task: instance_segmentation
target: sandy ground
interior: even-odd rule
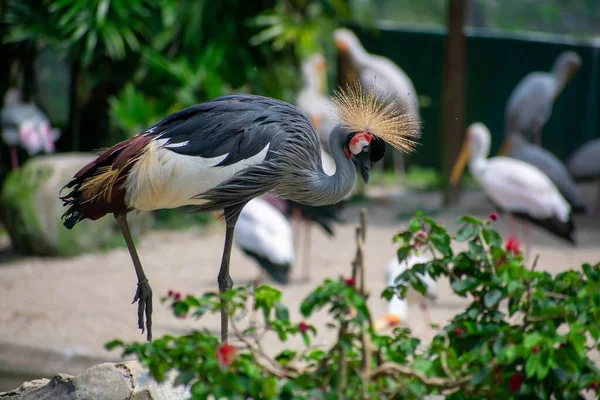
[[[144,340],[136,326],[136,308],[131,302],[136,286],[135,274],[127,251],[124,247],[107,253],[89,254],[70,259],[4,258],[0,269],[0,390],[14,388],[23,380],[61,372],[76,373],[98,362],[121,359],[119,351],[107,352],[102,346],[111,339]],[[177,320],[158,299],[172,289],[184,293],[199,294],[208,290],[216,290],[216,277],[221,256],[224,228],[220,223],[204,231],[154,232],[139,240],[138,250],[155,294],[154,331],[155,338],[167,333],[180,334],[195,328],[207,328],[218,334],[219,322],[217,316],[194,320]],[[391,238],[408,221],[397,217],[412,214],[416,209],[439,210],[440,195],[433,193],[404,193],[400,190],[377,190],[370,193],[379,199],[368,204],[369,229],[367,235],[366,259],[368,284],[372,292],[369,302],[376,317],[384,312],[384,302],[378,297],[384,286],[384,267],[396,250]],[[352,206],[345,211],[346,224],[337,227],[336,237],[330,239],[317,229],[313,231],[310,271],[313,280],[309,283],[293,283],[283,289],[284,301],[290,308],[292,318],[300,321],[299,304],[303,297],[323,278],[350,275],[350,263],[355,253],[354,230],[357,223],[360,206]],[[574,248],[540,230],[532,228],[533,253],[540,255],[538,268],[553,272],[579,267],[584,262],[600,261],[600,217],[578,217],[578,247]],[[460,206],[438,212],[434,217],[452,229],[456,228],[455,218],[467,213],[484,218],[493,209],[481,193],[474,191],[464,195]],[[431,312],[433,322],[444,323],[464,307],[465,301],[452,295],[447,282],[439,282],[440,297]],[[259,269],[239,249],[234,248],[231,263],[231,274],[236,284],[245,283],[256,277]],[[408,323],[418,335],[424,331],[423,317],[418,308],[412,307]],[[324,326],[325,320],[322,314],[310,320],[321,330],[316,343],[327,343],[333,336]],[[502,235],[508,232],[506,220],[502,218],[495,223]],[[593,204],[595,192],[594,187],[585,187],[586,198]],[[281,347],[275,339],[267,344],[272,351]],[[297,340],[293,345],[302,346]]]

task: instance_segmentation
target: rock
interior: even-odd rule
[[[106,247],[115,242],[120,234],[115,220],[110,216],[95,221],[83,220],[70,231],[62,225],[61,217],[65,210],[58,196],[60,190],[82,166],[95,157],[91,155],[78,153],[63,153],[32,158],[20,168],[10,172],[5,181],[0,196],[0,215],[10,236],[14,248],[21,253],[42,256],[69,256]],[[130,213],[128,218],[133,235],[138,235],[152,227],[154,216],[150,213]]]
[[[9,392],[0,393],[0,397],[4,400],[75,400],[92,399],[131,400],[170,400],[187,399],[191,396],[185,386],[173,386],[174,374],[170,375],[164,382],[159,384],[149,375],[148,370],[137,361],[116,364],[106,363],[97,365],[76,376],[65,374],[59,374],[51,379],[41,379],[23,383],[20,387]]]

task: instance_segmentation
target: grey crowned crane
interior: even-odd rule
[[[507,137],[506,156],[512,158],[523,161],[537,167],[546,174],[558,189],[563,197],[569,202],[574,213],[586,214],[590,212],[582,197],[580,190],[564,164],[552,153],[536,144],[530,143],[519,133],[512,133]]]
[[[311,236],[312,226],[315,224],[322,228],[325,233],[330,237],[334,236],[334,223],[339,223],[343,221],[340,215],[350,194],[350,193],[341,201],[335,204],[319,206],[312,206],[303,204],[289,200],[284,200],[270,194],[265,194],[263,198],[292,220],[295,254],[299,254],[300,245],[302,236],[300,226],[304,224],[304,236],[302,256],[302,276],[299,282],[306,282],[310,281],[311,243]],[[335,174],[335,162],[325,151],[321,150],[321,154],[323,165],[323,169],[326,174],[331,175]]]
[[[501,211],[508,214],[511,232],[514,224],[511,216],[516,216],[525,221],[523,227],[527,251],[525,255],[529,256],[529,239],[527,222],[531,222],[545,229],[562,239],[575,245],[575,227],[572,219],[571,206],[562,196],[557,188],[543,171],[532,165],[522,161],[506,157],[498,156],[487,159],[491,143],[491,134],[485,125],[481,123],[474,123],[468,127],[466,138],[461,151],[451,174],[450,181],[451,185],[456,185],[470,155],[469,170],[471,174],[478,182],[484,192],[491,201]]]
[[[358,72],[360,83],[363,87],[374,89],[378,96],[394,96],[399,105],[408,113],[413,115],[414,119],[419,119],[419,106],[417,93],[412,81],[402,69],[388,58],[368,53],[353,31],[343,28],[334,30],[334,40],[337,47],[340,51],[348,54]],[[404,163],[402,153],[392,152],[395,170],[399,173],[404,173]]]
[[[366,92],[356,85],[337,93],[336,99],[341,123],[331,133],[329,143],[337,171],[332,177],[323,171],[319,138],[315,128],[305,114],[290,104],[270,98],[245,94],[227,95],[175,112],[145,131],[110,148],[80,170],[65,187],[71,190],[60,198],[68,209],[63,215],[65,227],[70,228],[83,219],[96,220],[110,213],[114,214],[126,242],[136,271],[138,286],[134,299],[138,303],[138,325],[142,332],[147,328],[147,338],[151,340],[152,291],[136,251],[127,223],[126,213],[135,210],[147,211],[191,205],[197,206],[197,212],[213,212],[223,210],[226,227],[224,251],[217,279],[220,293],[224,293],[234,285],[229,273],[230,257],[235,226],[241,211],[250,200],[271,191],[281,197],[305,204],[318,206],[340,202],[353,187],[358,167],[364,180],[368,181],[372,162],[380,160],[385,154],[385,141],[402,151],[413,149],[419,134],[419,123],[409,115],[401,112],[396,104],[382,101],[371,91]],[[224,300],[221,309],[221,340],[227,343],[229,319]]]
[[[564,88],[572,76],[577,72],[581,65],[581,58],[576,52],[568,51],[560,54],[555,61],[551,72],[532,72],[526,75],[517,85],[509,97],[505,113],[505,140],[512,132],[519,132],[529,141],[541,145],[541,130],[551,116],[553,103]],[[502,155],[504,144],[498,155]]]
[[[240,213],[234,234],[234,240],[244,253],[255,260],[262,269],[260,276],[256,279],[257,283],[261,281],[265,273],[279,284],[287,284],[289,280],[289,275],[294,259],[294,253],[292,231],[290,224],[281,212],[262,198],[254,198],[247,203]]]

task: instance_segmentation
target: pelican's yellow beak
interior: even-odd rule
[[[510,139],[506,136],[501,146],[496,155],[499,156],[503,156],[508,152],[510,145]]]
[[[339,40],[335,40],[336,47],[341,51],[345,52],[347,49],[347,44],[342,41],[338,39]]]
[[[317,116],[313,116],[312,118],[311,116],[311,120],[313,124],[317,129],[318,131],[320,124],[320,120],[321,118]]]
[[[458,182],[464,170],[470,155],[470,146],[468,136],[464,142],[460,152],[451,173],[450,178],[450,185],[455,186]]]
[[[373,326],[375,333],[380,332],[390,327],[392,327],[396,326],[400,324],[400,319],[397,315],[388,313],[384,317],[380,318],[374,322]]]
[[[317,73],[321,73],[321,72],[325,71],[326,67],[326,63],[323,61],[318,61],[315,66],[315,70]]]

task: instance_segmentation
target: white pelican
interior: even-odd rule
[[[505,114],[505,136],[513,132],[519,132],[524,135],[527,140],[540,145],[541,141],[541,130],[551,116],[552,110],[552,105],[567,83],[580,67],[581,59],[577,53],[570,51],[560,53],[553,66],[551,72],[531,72],[521,80],[510,95]]]
[[[545,173],[557,187],[561,194],[570,204],[574,213],[586,214],[589,213],[588,207],[583,200],[580,190],[564,164],[552,153],[536,144],[530,143],[519,133],[511,133],[506,140],[508,144],[507,149],[506,156],[526,162],[537,167]]]
[[[305,85],[298,94],[296,101],[296,105],[300,109],[310,118],[317,129],[323,147],[328,149],[328,145],[329,135],[337,123],[333,112],[334,108],[333,104],[327,95],[326,72],[326,64],[324,56],[320,53],[316,53],[304,61],[301,66],[303,76]]]
[[[426,297],[410,287],[407,291],[405,300],[397,295],[394,295],[388,303],[385,316],[377,320],[374,324],[375,331],[381,331],[389,327],[407,323],[408,313],[408,304],[418,303],[423,310],[425,319],[426,332],[429,332],[430,324],[429,301],[437,299],[436,281],[427,274],[419,276],[427,288]],[[385,280],[387,287],[393,287],[397,286],[396,280],[398,276],[408,269],[417,264],[423,264],[430,260],[423,256],[411,255],[400,263],[397,256],[392,257],[385,268]]]
[[[413,115],[416,120],[420,119],[417,92],[411,80],[401,68],[387,58],[380,56],[371,54],[366,51],[359,40],[353,32],[344,28],[340,28],[334,31],[334,38],[336,45],[340,51],[347,52],[359,74],[359,79],[362,87],[367,88],[374,88],[377,95],[380,96],[393,95],[397,97],[399,105],[409,113]],[[403,158],[400,153],[393,151],[394,166],[397,172],[404,173],[404,165]]]
[[[567,168],[572,177],[577,181],[599,181],[598,192],[596,206],[596,213],[600,215],[600,138],[597,138],[588,142],[583,145],[572,154],[567,162]]]
[[[527,225],[528,221],[546,229],[557,236],[575,244],[575,228],[571,215],[571,207],[548,177],[538,168],[522,161],[506,157],[499,156],[487,159],[490,149],[491,136],[489,131],[483,123],[473,123],[467,130],[467,136],[450,177],[450,182],[453,186],[458,182],[470,153],[469,170],[471,174],[478,182],[487,196],[495,206],[503,212],[508,214],[512,232],[513,221],[511,215],[524,219],[523,228],[526,247],[529,250],[529,242]]]
[[[256,281],[261,282],[265,272],[278,283],[287,284],[289,280],[289,273],[294,260],[294,251],[291,226],[282,213],[262,198],[254,198],[248,202],[241,212],[234,233],[234,242],[249,256],[256,260],[262,270]]]

